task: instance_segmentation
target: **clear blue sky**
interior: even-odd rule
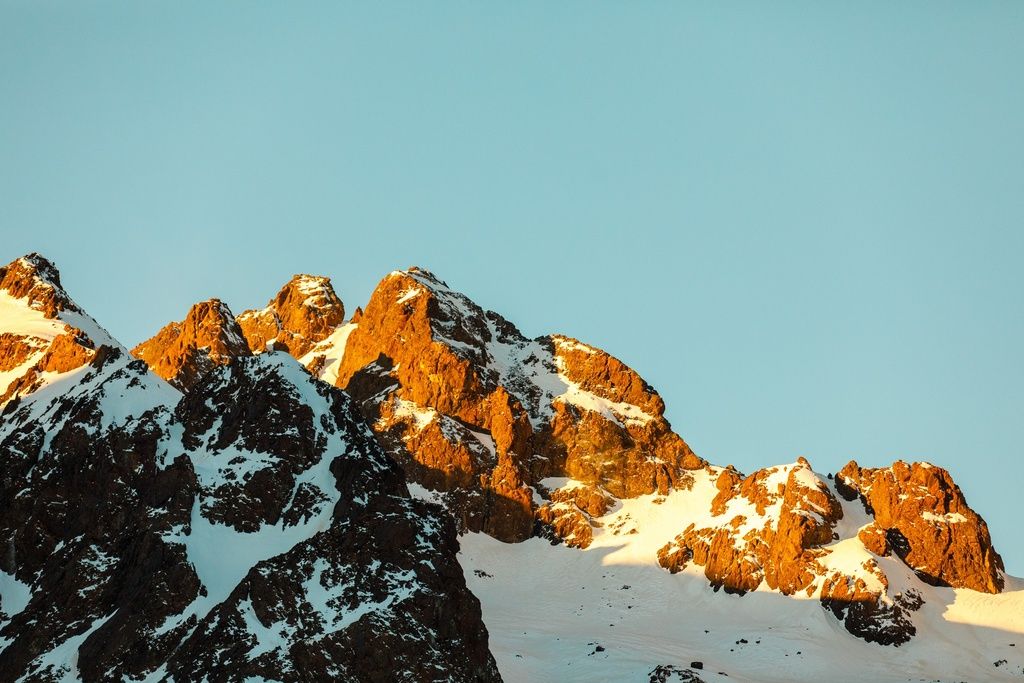
[[[197,300],[219,295],[237,310],[264,303],[293,272],[327,273],[350,309],[365,302],[377,281],[391,269],[419,263],[532,333],[564,332],[605,348],[632,364],[664,394],[672,423],[703,457],[747,470],[804,456],[825,473],[854,458],[866,466],[924,458],[948,468],[989,523],[1012,572],[1024,575],[1021,488],[1024,479],[1024,2],[711,3],[492,2],[398,3],[2,2],[0,10],[0,261],[37,249],[56,261],[73,296],[125,343],[137,343]]]

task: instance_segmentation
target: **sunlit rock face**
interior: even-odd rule
[[[852,460],[836,476],[836,488],[850,500],[859,498],[874,518],[873,524],[862,531],[866,541],[880,555],[895,554],[917,573],[921,579],[933,585],[966,588],[996,594],[1003,588],[1003,562],[992,545],[987,523],[969,507],[962,493],[946,470],[928,463],[916,462],[910,464],[900,461],[886,468],[861,468]]]
[[[251,354],[238,324],[228,306],[216,298],[192,305],[183,321],[170,323],[160,330],[155,336],[132,349],[131,354],[147,363],[153,372],[180,390],[189,390],[214,368],[228,363],[234,358]]]
[[[555,335],[530,340],[500,315],[483,309],[427,271],[417,268],[391,273],[378,285],[365,309],[349,325],[341,352],[336,351],[336,384],[352,394],[387,447],[413,481],[446,494],[448,506],[465,530],[482,530],[503,540],[519,541],[532,535],[538,522],[554,534],[571,533],[565,523],[556,519],[562,512],[546,505],[541,479],[566,475],[623,498],[687,485],[687,470],[704,465],[667,423],[661,397],[632,370],[608,354],[570,338]],[[573,543],[582,544],[587,533],[581,530]]]
[[[275,349],[287,351],[297,358],[301,358],[331,334],[345,320],[345,310],[342,302],[334,291],[329,279],[325,277],[300,274],[293,277],[264,308],[244,311],[237,319],[249,348],[255,353],[264,351],[270,343]]]
[[[843,621],[849,631],[871,642],[902,644],[918,632],[912,615],[924,604],[919,588],[893,588],[886,572],[908,567],[927,584],[968,588],[993,593],[1002,589],[1002,564],[991,545],[986,525],[968,506],[946,471],[925,463],[896,463],[888,468],[869,470],[850,463],[835,478],[834,486],[814,473],[805,459],[792,465],[762,469],[744,478],[733,469],[710,468],[716,478],[716,495],[711,499],[707,516],[691,523],[658,553],[660,565],[675,573],[692,564],[700,567],[713,587],[738,594],[761,589],[816,598]],[[900,562],[886,570],[880,565],[891,558]]]

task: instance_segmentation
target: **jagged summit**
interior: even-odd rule
[[[837,491],[849,500],[859,499],[874,518],[872,524],[860,530],[859,536],[877,555],[896,555],[924,581],[932,585],[956,587],[997,594],[1004,588],[1004,568],[1002,559],[993,547],[987,524],[970,506],[947,470],[926,462],[907,463],[900,460],[884,468],[863,468],[851,460],[835,477]]]
[[[188,390],[215,366],[227,364],[233,358],[251,354],[241,329],[227,304],[215,298],[192,305],[183,321],[170,323],[160,330],[155,336],[132,349],[131,354],[146,362],[155,373],[180,390]]]
[[[62,310],[80,311],[61,286],[59,271],[53,263],[38,253],[31,253],[14,261],[0,269],[0,289],[16,299],[26,299],[33,309],[42,311],[46,317],[53,318]]]
[[[703,465],[663,419],[664,405],[655,391],[627,366],[603,352],[564,336],[528,338],[500,314],[485,310],[424,268],[390,272],[378,285],[357,322],[348,325],[333,352],[324,351],[321,361],[307,357],[311,368],[334,372],[336,384],[350,392],[362,405],[366,415],[415,482],[452,494],[459,518],[469,529],[484,529],[506,540],[519,540],[531,534],[539,511],[532,484],[548,476],[575,476],[625,497],[662,489],[685,481],[685,469]]]
[[[333,289],[329,278],[305,274],[296,274],[264,308],[248,310],[238,316],[238,321],[250,349],[255,353],[263,352],[271,342],[275,348],[287,351],[298,358],[304,355],[312,348],[332,333],[344,320],[345,312],[344,305]]]

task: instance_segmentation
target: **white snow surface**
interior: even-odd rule
[[[12,575],[0,570],[0,611],[4,616],[0,621],[0,628],[4,627],[7,621],[25,609],[31,599],[32,591],[30,586],[18,580]],[[4,647],[5,640],[0,637],[0,648]]]
[[[349,336],[358,327],[358,323],[348,322],[340,325],[326,338],[321,341],[298,360],[302,365],[308,367],[317,356],[324,356],[324,363],[317,377],[332,386],[336,384],[342,360],[344,356]]]
[[[901,561],[871,555],[856,538],[856,529],[867,521],[859,502],[842,502],[845,517],[837,528],[842,539],[831,545],[830,563],[845,569],[875,557],[896,592],[914,586],[927,602],[913,617],[919,635],[900,647],[873,645],[852,636],[815,598],[784,596],[764,586],[743,596],[713,592],[700,568],[691,564],[675,576],[657,565],[656,552],[690,524],[730,519],[710,516],[710,502],[716,493],[714,472],[698,471],[693,490],[621,500],[594,530],[594,542],[586,551],[554,545],[537,538],[508,545],[476,532],[462,536],[459,558],[471,589],[480,599],[493,653],[506,683],[534,681],[645,681],[658,664],[687,668],[692,661],[703,661],[702,678],[745,683],[835,680],[878,683],[912,680],[967,681],[1021,680],[1024,669],[1024,581],[1008,577],[1005,591],[996,595],[924,585]],[[543,484],[575,486],[578,482],[550,479]],[[993,664],[1003,658],[1008,663],[997,668]]]

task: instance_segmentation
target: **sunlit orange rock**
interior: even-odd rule
[[[632,370],[608,354],[567,337],[550,336],[529,340],[516,327],[496,313],[486,311],[426,271],[416,268],[392,273],[379,284],[348,337],[336,384],[355,396],[377,429],[395,429],[381,405],[396,398],[438,413],[491,441],[496,459],[486,467],[476,460],[479,495],[462,497],[480,508],[468,518],[485,519],[500,539],[512,540],[531,533],[527,519],[534,511],[531,488],[545,477],[569,477],[589,485],[601,486],[614,496],[627,497],[689,486],[687,471],[705,465],[665,421],[661,396]],[[447,490],[472,471],[465,451],[419,435],[391,441],[412,480]],[[505,514],[514,518],[506,524],[492,521]],[[539,521],[549,523],[553,518],[545,511]],[[423,468],[438,470],[439,475],[428,474]]]
[[[898,461],[886,468],[861,468],[852,460],[836,476],[837,489],[850,500],[859,497],[874,517],[874,526],[885,534],[886,544],[873,540],[874,550],[890,550],[912,568],[922,580],[935,585],[967,588],[992,593],[1001,592],[1003,585],[1003,562],[992,545],[988,527],[982,518],[969,507],[961,491],[946,470],[928,463]]]
[[[132,355],[146,362],[152,371],[179,389],[188,390],[204,375],[216,366],[227,364],[233,357],[252,355],[241,330],[227,305],[216,298],[195,304],[191,307],[184,321],[170,323],[159,331],[155,336],[132,349]]]
[[[330,335],[344,319],[344,305],[334,291],[329,279],[325,277],[300,274],[294,276],[268,303],[265,308],[245,311],[236,318],[250,349],[255,353],[264,352],[268,343],[273,342],[276,349],[284,350],[299,359],[318,343]]]

